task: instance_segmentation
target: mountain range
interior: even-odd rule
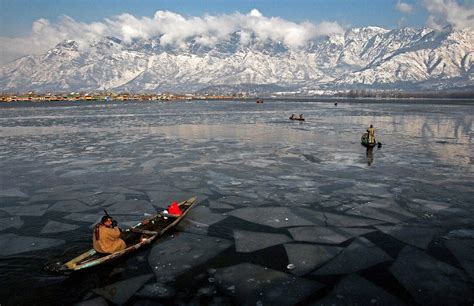
[[[139,92],[188,92],[230,93],[237,92],[310,94],[325,91],[360,89],[431,90],[474,87],[474,32],[470,29],[459,30],[449,27],[437,30],[426,28],[405,28],[390,30],[377,27],[351,28],[344,33],[330,35],[307,41],[305,45],[294,47],[272,40],[260,41],[255,37],[246,37],[244,41],[239,31],[212,46],[202,45],[197,37],[188,39],[179,46],[160,44],[160,37],[149,39],[137,39],[126,42],[114,37],[103,37],[91,40],[84,46],[73,40],[62,41],[44,54],[24,56],[0,68],[0,92],[29,91],[46,92],[97,91],[101,90]]]

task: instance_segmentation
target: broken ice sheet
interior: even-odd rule
[[[272,246],[285,243],[291,241],[292,239],[286,235],[282,234],[265,233],[259,232],[255,232],[240,230],[234,230],[235,247],[237,252],[245,253],[252,252]]]
[[[97,294],[114,303],[120,305],[125,303],[131,297],[147,282],[153,277],[153,274],[148,274],[131,278],[114,283],[101,288],[94,289],[93,291]]]
[[[301,241],[319,243],[335,244],[339,244],[345,241],[354,237],[359,236],[375,231],[374,229],[356,228],[329,227],[317,226],[309,226],[307,227],[297,227],[288,229],[288,230],[295,241]]]
[[[305,208],[298,207],[291,209],[294,213],[306,219],[311,221],[315,225],[329,226],[340,227],[347,227],[368,226],[383,223],[382,221],[377,220],[351,216],[326,212],[317,211]]]
[[[407,204],[410,208],[411,209],[421,212],[435,213],[442,210],[447,209],[452,206],[452,204],[443,202],[426,200],[420,199],[414,199],[407,203]]]
[[[310,272],[335,256],[344,249],[342,248],[330,246],[322,246],[307,244],[303,244],[289,243],[284,245],[288,258],[289,263],[294,265],[294,269],[291,270],[290,273],[301,276]]]
[[[103,212],[98,212],[94,214],[82,213],[73,213],[65,216],[62,218],[69,220],[84,222],[91,223],[96,223],[100,222],[101,217],[104,215]]]
[[[388,261],[392,259],[389,255],[365,238],[361,237],[356,237],[353,242],[334,258],[313,274],[318,275],[330,275],[345,274],[362,270],[383,262]]]
[[[0,198],[26,198],[30,197],[25,193],[23,192],[18,188],[11,188],[9,189],[1,189],[0,192]]]
[[[444,242],[447,247],[456,258],[467,273],[471,276],[472,280],[474,280],[474,240],[462,239],[455,240],[449,240]]]
[[[217,223],[226,218],[226,217],[221,214],[213,213],[208,207],[202,206],[196,206],[198,207],[193,207],[187,214],[187,219],[192,220],[201,224],[210,225]]]
[[[417,217],[401,207],[393,201],[387,200],[383,200],[383,202],[372,202],[360,205],[346,212],[348,214],[367,217],[392,223],[400,223],[405,221]]]
[[[243,263],[238,265],[217,269],[215,275],[216,283],[220,290],[228,293],[237,305],[294,305],[304,300],[309,296],[324,286],[317,282],[308,280],[292,275],[260,266],[248,263]]]
[[[399,224],[394,226],[386,225],[376,225],[375,227],[384,233],[393,237],[398,240],[416,247],[423,249],[427,249],[429,244],[433,238],[439,231],[438,229],[431,227],[421,226],[409,224]]]
[[[313,223],[299,216],[294,214],[289,208],[281,207],[259,207],[255,208],[243,208],[235,210],[229,213],[229,215],[251,222],[276,228],[289,227],[294,226],[298,226],[313,225]]]
[[[328,295],[322,299],[310,305],[392,305],[397,306],[405,304],[395,297],[366,279],[361,277],[356,274],[350,274],[342,279]]]
[[[156,214],[156,210],[151,204],[150,202],[142,200],[125,200],[112,205],[107,208],[107,211],[111,216],[119,214],[124,215],[135,215],[139,216],[154,215]]]
[[[14,207],[1,207],[0,210],[1,210],[5,211],[11,215],[26,216],[43,216],[46,211],[49,205],[47,204],[39,204],[37,205],[13,206]]]
[[[212,209],[220,209],[231,210],[235,209],[232,205],[228,204],[218,201],[212,201],[209,203],[209,207]]]
[[[91,207],[86,205],[83,203],[77,200],[64,200],[66,201],[61,201],[57,202],[48,209],[49,210],[57,211],[62,212],[80,212],[84,211],[91,210]]]
[[[171,297],[175,295],[175,290],[171,287],[164,284],[158,283],[151,283],[153,284],[148,284],[144,285],[142,289],[138,292],[137,291],[136,296],[150,298],[167,298]]]
[[[5,229],[12,227],[19,229],[24,223],[21,219],[20,217],[9,217],[5,218],[0,218],[0,231],[2,231]]]
[[[45,234],[62,232],[75,230],[76,229],[80,227],[81,226],[70,224],[54,221],[49,221],[43,228],[40,233],[41,234]]]
[[[152,249],[148,258],[149,263],[156,276],[158,282],[166,282],[174,280],[175,278],[189,270],[209,260],[228,248],[233,244],[227,240],[181,232],[173,236],[169,236],[158,243],[153,245]]]
[[[467,276],[464,272],[448,264],[435,259],[420,250],[410,246],[406,246],[402,250],[389,270],[395,277],[410,293],[414,297],[416,301],[422,305],[469,305],[474,303],[474,292]]]
[[[58,246],[64,244],[64,240],[53,239],[41,238],[26,236],[21,236],[14,234],[0,234],[0,256],[7,256],[26,252],[35,251],[47,248]]]

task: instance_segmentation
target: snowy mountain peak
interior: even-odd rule
[[[186,92],[218,87],[227,88],[259,88],[249,84],[257,84],[266,90],[274,88],[305,92],[317,89],[335,89],[361,87],[386,88],[440,88],[472,86],[474,53],[474,32],[468,29],[458,30],[448,27],[438,31],[427,28],[405,28],[390,30],[377,27],[352,28],[343,33],[313,39],[301,46],[290,46],[278,40],[257,40],[255,34],[238,31],[219,41],[214,42],[204,41],[198,36],[190,38],[178,46],[162,43],[163,36],[146,39],[135,39],[127,43],[115,37],[104,37],[79,45],[76,41],[65,40],[44,54],[24,57],[9,64],[0,69],[0,87],[2,91],[41,91],[82,90],[86,91],[104,89],[143,91],[163,91]]]

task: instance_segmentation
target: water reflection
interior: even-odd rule
[[[370,167],[371,166],[374,160],[373,153],[373,149],[375,148],[371,147],[367,147],[366,151],[367,163]]]

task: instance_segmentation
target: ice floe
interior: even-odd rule
[[[0,218],[0,231],[2,231],[8,228],[14,227],[15,228],[19,229],[24,223],[22,219],[19,217],[18,216],[14,217]]]
[[[294,226],[298,226],[313,225],[313,223],[293,213],[289,208],[281,207],[258,207],[256,208],[243,208],[235,210],[229,213],[229,215],[251,222],[276,228],[289,227]]]
[[[362,270],[383,262],[388,261],[392,259],[389,255],[365,238],[361,237],[356,237],[354,241],[333,259],[331,260],[321,268],[314,273],[316,275],[330,275],[345,274]]]
[[[156,283],[151,283],[153,284],[148,284],[144,285],[142,289],[136,293],[136,296],[150,298],[169,298],[175,295],[175,290],[170,286],[164,285],[166,284]]]
[[[150,202],[142,200],[125,200],[112,205],[107,208],[107,212],[112,216],[120,214],[123,215],[136,215],[140,216],[151,215],[156,215],[156,210]]]
[[[245,253],[252,252],[272,246],[285,243],[291,241],[292,239],[286,235],[282,234],[265,233],[259,232],[255,232],[240,230],[234,230],[235,247],[237,252]]]
[[[460,239],[459,240],[449,240],[444,242],[447,247],[456,258],[464,269],[470,276],[474,281],[474,240]]]
[[[50,210],[62,212],[80,212],[89,210],[94,209],[77,200],[67,200],[65,201],[60,201],[51,206],[48,210]]]
[[[358,228],[329,227],[318,226],[310,226],[306,227],[301,227],[289,228],[288,230],[292,236],[295,241],[301,241],[319,243],[335,244],[339,244],[345,241],[354,237],[359,236],[375,231],[374,229]]]
[[[131,297],[147,282],[153,277],[153,274],[144,275],[131,278],[114,283],[101,288],[93,289],[95,293],[116,304],[120,305],[125,303]]]
[[[107,306],[109,305],[107,301],[107,300],[100,296],[95,298],[79,302],[79,303],[74,304],[74,306]]]
[[[226,240],[213,237],[202,236],[188,233],[180,233],[168,237],[153,246],[149,256],[148,261],[152,269],[156,276],[158,282],[166,282],[174,280],[178,276],[194,267],[203,263],[209,260],[228,248],[233,244]]]
[[[336,256],[343,248],[336,247],[330,246],[322,246],[307,244],[289,243],[284,245],[288,258],[289,263],[293,265],[290,273],[301,276],[310,272],[324,263]]]
[[[46,211],[49,205],[47,204],[38,204],[36,205],[30,205],[6,207],[0,207],[0,211],[1,210],[5,211],[11,215],[24,216],[43,216]]]
[[[384,223],[384,222],[377,220],[351,216],[326,212],[317,211],[305,208],[298,207],[292,209],[293,212],[306,219],[311,221],[313,225],[331,226],[338,227],[354,227],[369,226],[377,224]]]
[[[64,219],[76,221],[91,223],[96,223],[100,222],[101,219],[104,214],[101,212],[99,212],[95,214],[81,213],[72,213],[63,217]]]
[[[208,207],[202,206],[196,206],[198,207],[193,207],[187,214],[186,219],[194,221],[200,223],[200,224],[211,225],[221,221],[227,217],[222,215],[222,214],[213,213]]]
[[[15,188],[12,188],[8,189],[4,189],[0,190],[0,198],[28,198],[29,196],[25,193],[20,190],[21,189]]]
[[[310,305],[387,305],[394,306],[405,305],[401,301],[389,293],[364,278],[354,274],[350,274],[342,279],[328,295],[322,299]]]
[[[55,239],[41,238],[26,236],[21,236],[14,234],[0,234],[0,256],[7,256],[27,252],[40,250],[57,246],[64,244],[64,240]]]
[[[410,246],[406,246],[402,250],[393,264],[390,269],[391,272],[400,283],[406,288],[419,304],[424,305],[468,305],[474,303],[474,292],[467,276],[464,272],[448,264],[435,259],[420,250]]]
[[[305,300],[307,298],[323,287],[323,285],[315,281],[307,280],[296,276],[249,263],[243,263],[238,265],[217,269],[215,275],[216,283],[220,290],[226,292],[234,301],[237,305],[294,305]]]
[[[45,234],[62,232],[75,230],[76,229],[80,227],[81,226],[70,224],[54,221],[49,221],[43,228],[40,233],[41,234]]]
[[[381,202],[372,202],[360,205],[346,212],[347,213],[352,215],[363,216],[370,218],[384,221],[392,223],[400,223],[405,221],[417,217],[405,209],[404,209],[394,202],[389,200]]]
[[[421,226],[408,224],[400,224],[392,226],[386,225],[376,225],[375,227],[384,233],[393,237],[398,240],[419,248],[423,249],[427,249],[429,244],[432,240],[435,235],[439,233],[439,229],[432,227]]]
[[[443,202],[426,200],[420,199],[413,199],[412,201],[407,204],[410,208],[417,211],[424,212],[434,213],[447,209],[452,206],[452,204]]]

